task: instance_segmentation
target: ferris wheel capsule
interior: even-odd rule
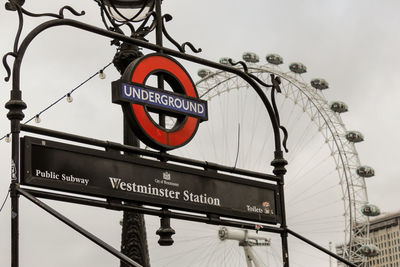
[[[283,63],[283,59],[280,55],[276,54],[268,54],[266,57],[267,62],[274,65],[279,65]]]
[[[348,131],[345,136],[348,141],[351,142],[356,143],[364,141],[364,137],[363,136],[360,132],[356,131]]]
[[[325,79],[318,78],[311,80],[311,84],[315,89],[322,90],[329,88],[329,84],[328,83]]]
[[[260,62],[259,61],[259,56],[256,54],[252,52],[245,52],[244,54],[243,52],[242,58],[245,62],[254,63]]]
[[[374,245],[370,244],[366,245],[364,245],[360,247],[361,254],[367,257],[374,257],[378,255],[379,255],[380,251],[378,247]]]
[[[348,111],[348,106],[344,102],[338,101],[334,101],[336,102],[332,102],[330,105],[331,110],[338,113],[343,113]]]
[[[297,74],[302,74],[308,71],[307,70],[307,69],[305,65],[301,63],[295,62],[297,63],[292,63],[289,65],[289,69],[293,72]]]
[[[375,174],[375,172],[373,168],[369,166],[359,166],[356,171],[357,174],[361,177],[367,178],[369,177],[373,177]]]
[[[228,57],[222,57],[221,59],[220,57],[219,63],[225,65],[231,65],[229,61],[230,58]]]
[[[211,74],[212,72],[210,70],[206,69],[200,69],[197,73],[199,77],[203,78]]]
[[[361,212],[366,216],[376,216],[380,215],[380,209],[376,206],[371,204],[367,204],[363,206],[362,205]]]

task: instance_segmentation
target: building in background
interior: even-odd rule
[[[360,248],[368,258],[368,267],[400,267],[400,211],[388,213],[376,217],[370,221],[370,245],[366,245]],[[344,251],[346,251],[344,244],[336,245],[336,253],[342,257],[348,258],[348,255],[344,255]],[[347,266],[337,261],[337,267]],[[360,262],[352,262],[358,265],[363,264]],[[378,256],[375,254],[379,248]]]
[[[380,267],[400,267],[400,223],[399,225],[400,217],[400,211],[396,211],[398,212],[389,213],[379,216],[370,221],[370,237],[371,243],[379,248],[380,252],[378,256],[372,257],[369,260],[369,266]]]

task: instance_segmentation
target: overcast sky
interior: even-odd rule
[[[188,1],[168,0],[163,3],[164,12],[172,14],[174,18],[167,26],[169,33],[180,43],[188,41],[204,50],[199,56],[216,61],[225,56],[239,60],[244,51],[256,52],[264,62],[266,54],[277,53],[283,57],[286,65],[292,62],[301,62],[307,66],[309,72],[302,76],[305,81],[318,77],[325,78],[331,86],[324,94],[328,100],[341,100],[348,104],[350,110],[342,116],[347,129],[362,131],[366,141],[356,145],[362,164],[373,166],[377,176],[367,180],[369,203],[376,204],[384,212],[400,210],[398,192],[400,185],[398,174],[400,141],[398,137],[400,126],[400,114],[398,107],[400,92],[399,64],[400,60],[399,1],[347,0],[324,1],[310,0],[275,1],[255,0],[245,2],[224,0]],[[23,98],[28,105],[25,118],[33,116],[53,101],[70,90],[111,61],[116,47],[110,47],[109,40],[69,28],[58,28],[50,30],[37,38],[26,53],[21,71]],[[118,79],[118,74],[111,66],[106,72],[107,80],[95,79],[74,96],[74,102],[68,105],[65,100],[43,116],[42,126],[98,138],[121,142],[121,124],[116,122],[121,117],[120,108],[109,101],[110,81]],[[65,242],[50,235],[41,235],[43,242],[34,245],[35,232],[51,228],[53,224],[60,224],[54,219],[45,219],[42,227],[40,218],[46,214],[24,200],[21,218],[21,234],[27,245],[22,245],[24,256],[21,266],[31,266],[31,260],[42,266],[55,266],[51,261],[33,261],[37,253],[42,253],[40,257],[49,257],[50,251],[41,252],[41,245],[45,242]],[[48,1],[30,0],[23,7],[32,12],[58,12],[58,8],[66,4],[87,12],[82,20],[102,27],[96,4],[89,1]],[[17,15],[2,8],[0,12],[0,55],[12,50],[14,38],[18,25]],[[0,214],[0,266],[8,266],[10,259],[10,215],[10,201]],[[0,187],[0,202],[6,197],[9,181],[10,145],[2,141],[0,145],[1,174]],[[83,259],[86,254],[97,255],[87,251],[88,245],[80,243],[79,235],[71,234],[77,245],[55,255],[74,253]],[[119,238],[118,215],[105,235],[115,247],[119,247]],[[3,106],[8,101],[11,84],[1,79],[0,99]],[[9,123],[6,118],[7,110],[3,108],[0,112],[0,137],[9,132]],[[23,35],[29,31],[43,19],[26,18]],[[59,205],[63,211],[78,218],[85,213],[81,210],[75,214],[65,205]],[[87,227],[95,227],[94,231],[104,234],[104,229],[97,229],[94,222],[83,220]],[[200,67],[187,64],[196,81],[195,71]],[[88,266],[93,263],[86,259],[78,266]],[[113,262],[102,261],[105,265],[95,263],[99,266],[108,266]],[[7,73],[1,70],[1,78]],[[52,246],[42,246],[47,250]]]

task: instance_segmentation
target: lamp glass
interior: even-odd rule
[[[154,0],[104,0],[104,4],[106,5],[107,10],[112,17],[116,20],[120,22],[124,22],[131,21],[136,22],[140,21],[144,19],[148,16],[148,13],[152,11],[154,6]]]

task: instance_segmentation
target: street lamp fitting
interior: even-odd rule
[[[101,0],[104,4],[106,8],[108,13],[112,16],[114,20],[124,23],[125,22],[138,22],[143,20],[151,13],[154,8],[155,0]]]

